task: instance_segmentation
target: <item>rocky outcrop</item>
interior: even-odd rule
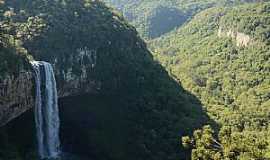
[[[114,94],[120,91],[127,91],[131,92],[141,86],[145,80],[145,71],[140,68],[147,68],[152,62],[152,57],[146,47],[145,43],[139,37],[135,29],[124,21],[121,16],[115,14],[101,2],[97,1],[85,2],[85,1],[65,3],[65,5],[56,1],[49,1],[57,7],[49,8],[51,4],[44,1],[29,1],[30,10],[22,4],[11,1],[7,1],[6,5],[17,8],[22,7],[25,11],[27,16],[40,16],[40,6],[44,6],[44,13],[41,14],[51,16],[41,16],[44,20],[46,27],[40,34],[28,39],[21,39],[23,47],[31,57],[37,61],[46,61],[53,65],[57,85],[58,97],[76,96],[87,93]],[[3,102],[1,106],[2,113],[1,118],[10,120],[22,113],[26,110],[31,107],[25,98],[21,98],[27,102],[19,102],[15,100],[8,102]],[[27,97],[30,93],[17,90],[18,91],[9,92],[3,91],[10,97],[15,97],[20,93]],[[12,105],[18,103],[25,106],[18,111],[12,113]],[[15,83],[22,85],[23,82],[16,82],[16,79],[12,79],[8,82],[10,86]],[[12,62],[13,58],[7,57],[7,61]],[[58,8],[66,8],[59,12]],[[10,70],[10,67],[6,67],[5,70]]]
[[[59,67],[57,62],[61,61],[57,58],[55,59],[53,64],[57,83],[58,97],[62,98],[69,96],[74,96],[86,93],[92,93],[97,91],[100,87],[100,82],[91,77],[90,73],[94,69],[96,65],[97,57],[96,50],[91,50],[86,47],[77,49],[76,54],[70,57],[69,61],[69,65],[64,68]],[[19,116],[29,109],[34,107],[35,92],[34,87],[34,79],[33,74],[30,69],[26,71],[22,69],[18,75],[18,73],[14,74],[9,73],[5,78],[0,79],[0,126],[4,125],[13,119]]]
[[[9,122],[11,120],[17,117],[29,109],[34,106],[34,102],[33,89],[34,85],[33,80],[33,76],[31,72],[22,72],[18,75],[14,76],[15,75],[10,75],[0,82],[0,126],[2,126]]]
[[[57,80],[57,84],[58,96],[61,98],[69,96],[75,96],[80,94],[96,92],[99,88],[100,84],[88,75],[91,70],[95,68],[97,58],[96,51],[85,48],[79,48],[75,56],[70,59],[70,66],[66,68],[57,67],[57,62],[60,59],[55,59],[54,69]],[[0,81],[0,126],[3,126],[11,120],[19,116],[26,111],[34,106],[34,86],[34,79],[32,71],[22,71],[17,75],[12,75],[10,74]]]
[[[94,79],[91,75],[91,71],[95,68],[97,59],[97,51],[95,50],[84,47],[85,48],[80,48],[76,50],[76,54],[75,54],[69,58],[69,65],[65,68],[57,67],[58,65],[59,60],[57,57],[54,61],[57,63],[54,63],[55,69],[54,67],[57,82],[58,96],[62,98],[65,97],[69,96],[73,96],[86,93],[92,93],[97,91],[100,87],[100,83],[95,80]]]
[[[218,36],[221,37],[227,37],[231,38],[236,41],[236,45],[239,47],[245,47],[249,46],[249,45],[252,41],[251,37],[248,35],[247,34],[236,31],[235,31],[231,29],[227,31],[221,28],[219,28],[218,32]]]

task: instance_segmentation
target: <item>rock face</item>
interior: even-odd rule
[[[34,83],[35,85],[33,73],[30,71],[23,71],[17,75],[9,75],[4,79],[0,81],[0,126],[4,125],[13,119],[19,116],[29,109],[34,107],[34,100],[35,98]],[[99,83],[87,78],[87,70],[95,67],[94,58],[95,60],[95,52],[92,52],[86,49],[79,49],[78,52],[78,56],[72,61],[80,63],[80,75],[73,74],[73,68],[69,68],[64,72],[58,68],[54,68],[56,77],[58,78],[57,91],[58,89],[58,96],[61,98],[69,96],[73,96],[86,93],[92,93],[99,89]],[[87,59],[89,63],[87,64],[82,63],[83,59]]]
[[[79,48],[74,52],[78,52],[75,55],[70,57],[69,60],[71,65],[64,69],[58,68],[60,67],[55,67],[55,73],[57,81],[58,95],[58,96],[62,98],[68,96],[73,96],[81,94],[88,93],[96,92],[100,87],[100,83],[88,77],[91,77],[87,74],[92,71],[95,68],[97,59],[97,54],[96,50],[92,50],[85,47],[83,48]],[[59,60],[58,58],[57,58],[53,61],[56,61],[56,65]]]
[[[252,41],[251,37],[248,35],[244,33],[239,32],[231,30],[227,31],[224,31],[221,27],[218,31],[218,36],[221,37],[227,37],[231,38],[236,41],[236,45],[239,47],[247,47]]]
[[[1,82],[0,83],[0,126],[2,126],[23,113],[29,109],[34,106],[33,89],[34,85],[33,84],[33,76],[31,72],[21,72],[20,74],[15,76],[13,75],[8,76]]]
[[[0,81],[0,126],[4,125],[13,119],[19,116],[29,109],[34,107],[35,91],[34,90],[34,79],[32,71],[22,71],[17,75],[8,75],[4,79]],[[57,79],[57,83],[58,97],[62,98],[69,96],[75,96],[81,94],[88,93],[92,93],[99,89],[100,84],[97,82],[88,78],[87,76],[87,72],[95,67],[96,63],[96,53],[94,50],[90,50],[86,48],[81,48],[77,50],[78,54],[71,59],[72,65],[77,65],[77,73],[76,75],[73,67],[66,68],[63,70],[54,66],[55,74]],[[57,61],[57,59],[54,60]]]

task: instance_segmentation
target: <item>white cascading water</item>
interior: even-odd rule
[[[35,113],[35,118],[37,137],[39,155],[41,159],[59,158],[60,150],[59,127],[60,125],[59,118],[58,101],[56,83],[54,75],[53,69],[50,63],[39,61],[33,61],[31,63],[35,72],[36,90]]]

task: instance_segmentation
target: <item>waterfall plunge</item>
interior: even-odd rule
[[[33,61],[31,63],[35,72],[36,90],[35,114],[35,118],[37,137],[39,155],[41,159],[53,158],[57,158],[59,156],[60,152],[59,128],[60,125],[59,118],[58,101],[56,83],[52,66],[48,62]]]

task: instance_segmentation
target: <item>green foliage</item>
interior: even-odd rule
[[[194,138],[187,137],[183,137],[182,140],[182,142],[185,147],[192,148],[192,159],[214,160],[218,160],[227,159],[222,156],[223,155],[223,151],[219,151],[223,149],[223,147],[220,143],[215,140],[213,136],[214,131],[212,130],[210,126],[204,126],[202,130],[198,130],[194,131]]]
[[[190,19],[197,13],[205,9],[215,6],[230,6],[240,4],[247,2],[257,2],[254,0],[233,0],[235,1],[227,0],[135,0],[103,0],[108,4],[115,7],[123,13],[123,14],[139,32],[142,37],[146,39],[151,39],[156,38],[168,32],[173,30],[186,23]]]
[[[72,151],[97,157],[120,160],[133,159],[150,159],[154,160],[175,159],[186,156],[184,150],[178,150],[178,137],[187,134],[191,134],[194,128],[200,128],[207,118],[202,109],[199,101],[192,95],[187,92],[173,79],[169,75],[159,63],[153,60],[151,53],[147,50],[146,45],[139,37],[134,27],[128,25],[121,15],[116,14],[102,3],[98,1],[79,1],[67,0],[63,1],[45,0],[8,0],[5,5],[9,8],[14,8],[15,15],[11,17],[12,23],[16,24],[14,36],[35,60],[49,61],[54,67],[57,83],[59,88],[70,85],[73,81],[68,81],[69,74],[81,81],[85,76],[86,81],[78,84],[85,86],[95,84],[92,92],[105,98],[98,99],[97,104],[113,99],[113,109],[107,108],[102,105],[92,106],[87,101],[91,95],[82,98],[72,109],[76,109],[71,116],[67,116],[63,121],[67,121],[75,117],[78,118],[71,121],[77,132],[82,134],[76,136],[79,140],[73,145],[79,145],[80,150]],[[93,122],[88,119],[92,113],[102,117],[97,119],[97,128],[92,128]],[[64,134],[73,135],[74,128],[68,128]],[[113,139],[115,134],[122,139]],[[115,129],[124,130],[120,132]]]
[[[21,42],[19,40],[16,35],[17,31],[17,25],[18,24],[13,21],[13,17],[15,16],[14,10],[9,8],[5,6],[5,1],[0,1],[0,63],[0,80],[2,80],[8,76],[17,76],[19,72],[21,72],[29,69],[28,58],[30,58],[27,54],[26,50],[21,46]]]
[[[0,67],[0,80],[2,80],[11,75],[15,76],[19,74],[21,71],[29,69],[29,65],[28,65],[26,57],[19,54],[17,54],[17,51],[11,47],[2,47],[0,50],[0,62],[1,60]]]
[[[194,131],[193,137],[182,137],[182,141],[183,145],[187,148],[192,148],[192,159],[213,160],[224,160],[237,159],[241,160],[250,159],[265,159],[269,158],[269,133],[265,133],[261,132],[253,131],[235,132],[230,129],[230,127],[223,127],[219,133],[220,143],[216,140],[213,134],[214,132],[210,126],[204,126],[202,130],[198,130]]]
[[[77,1],[67,0],[63,1],[47,0],[8,0],[1,7],[1,40],[0,61],[1,76],[7,75],[10,71],[16,75],[27,63],[27,57],[32,56],[37,60],[44,60],[52,63],[55,68],[57,81],[60,87],[66,85],[64,79],[70,74],[74,75],[80,79],[83,74],[82,68],[86,70],[87,84],[96,83],[95,95],[104,97],[88,102],[90,95],[83,97],[73,105],[70,113],[66,111],[69,116],[63,115],[65,121],[70,121],[77,130],[67,127],[65,133],[80,140],[78,152],[108,159],[151,159],[156,160],[189,158],[185,151],[177,147],[179,137],[191,134],[195,128],[200,128],[207,118],[201,106],[201,100],[209,116],[218,124],[211,127],[207,126],[195,131],[192,137],[182,137],[183,146],[191,150],[193,159],[269,159],[269,121],[270,114],[269,85],[270,81],[269,40],[269,3],[257,3],[235,7],[211,8],[200,13],[182,27],[151,42],[150,46],[155,56],[168,70],[169,75],[158,62],[154,61],[144,42],[140,39],[134,27],[127,24],[123,17],[100,2],[91,0]],[[158,36],[170,30],[176,25],[182,25],[191,16],[203,9],[218,5],[231,5],[230,1],[178,1],[128,1],[128,7],[121,4],[120,8],[124,10],[124,14],[145,37]],[[249,36],[253,40],[246,46],[238,46],[235,38],[224,36],[217,36],[220,28],[226,33],[230,28]],[[177,24],[171,23],[163,26],[159,25],[167,15],[176,18],[183,14],[184,18]],[[77,61],[81,50],[91,53],[90,57],[83,57],[81,61]],[[197,96],[197,98],[183,89],[179,84],[180,81],[187,90]],[[87,119],[90,114],[94,114],[96,122]],[[14,154],[21,154],[15,146]],[[92,101],[98,103],[93,108]],[[235,1],[236,5],[242,1]],[[114,135],[121,137],[114,139]],[[155,30],[156,25],[160,27]],[[8,150],[13,153],[13,149]]]
[[[218,139],[224,147],[223,151],[219,153],[224,157],[220,159],[265,159],[269,157],[269,116],[270,112],[269,108],[270,76],[269,68],[270,60],[268,29],[270,28],[269,17],[269,3],[256,3],[229,8],[212,8],[202,12],[197,15],[187,24],[173,32],[152,42],[150,46],[156,57],[176,78],[180,80],[185,88],[196,95],[202,102],[211,118],[217,122],[220,127],[214,130],[216,131],[220,130]],[[236,38],[225,35],[231,30],[248,35],[251,40],[247,46],[238,46]],[[231,132],[227,137],[221,133],[228,128]],[[207,156],[209,152],[203,148],[198,150],[208,152],[200,155]],[[218,36],[221,27],[225,34]],[[184,138],[185,145],[189,139]],[[209,157],[204,157],[204,159],[209,159]],[[198,138],[203,140],[203,137]],[[227,140],[231,142],[224,142]]]
[[[11,43],[6,41],[7,42],[1,41],[4,43],[0,43],[0,62],[1,60],[0,67],[0,81],[2,81],[4,79],[9,76],[14,76],[16,77],[19,73],[24,71],[29,70],[29,65],[27,56],[24,52],[20,52],[20,47],[11,45]],[[4,39],[6,39],[5,37]]]

